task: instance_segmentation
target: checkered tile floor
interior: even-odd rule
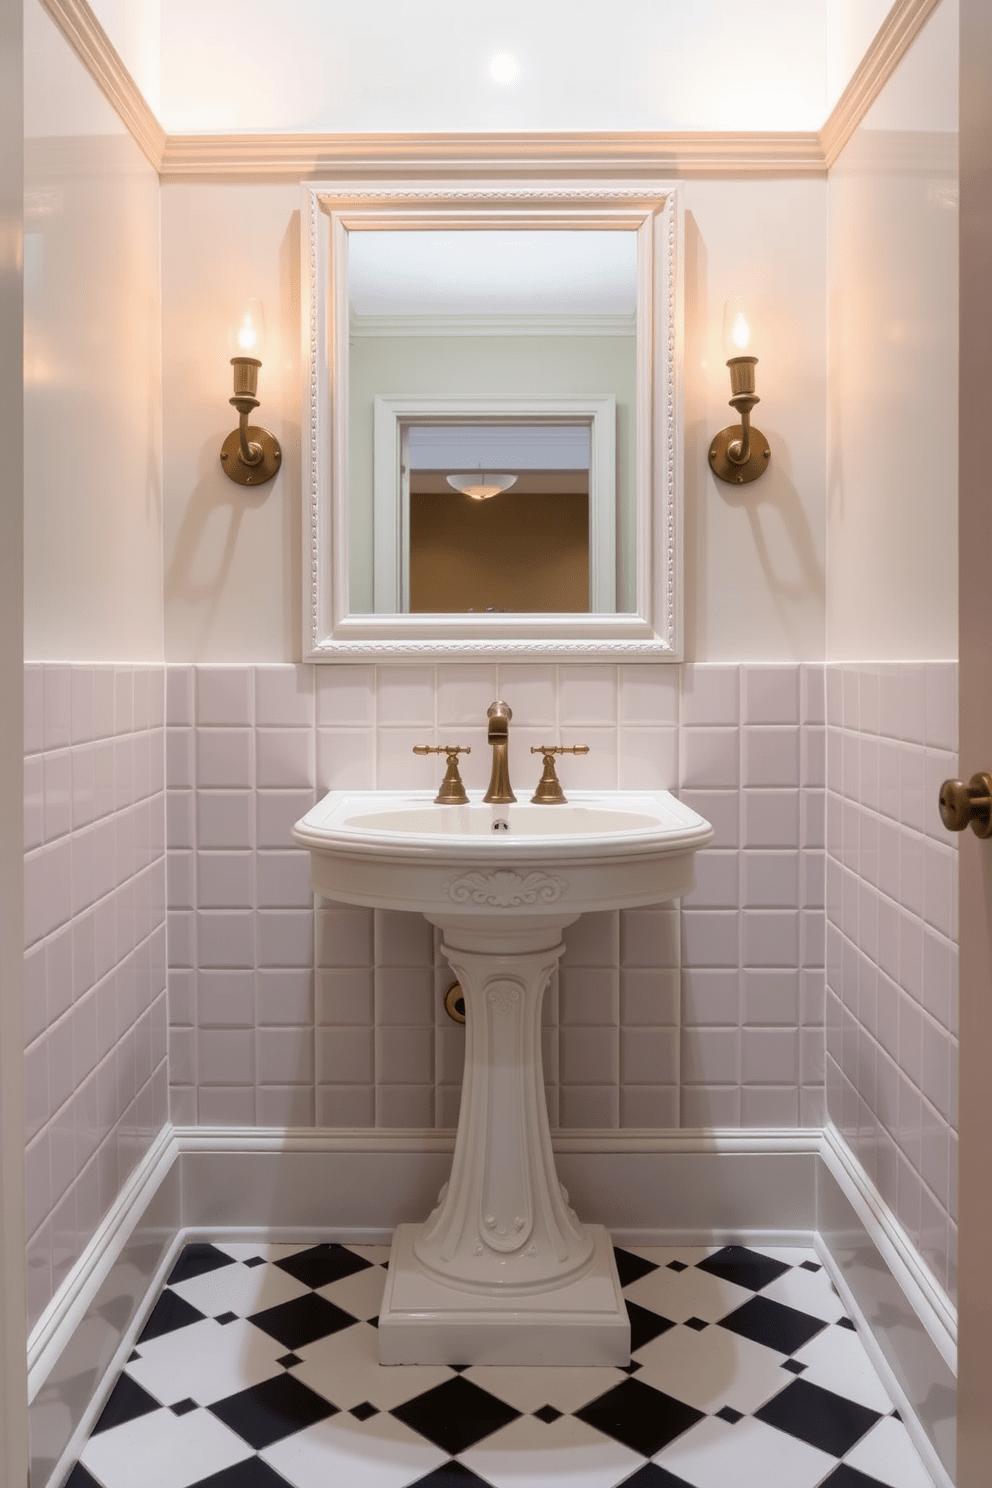
[[[379,1367],[375,1331],[389,1256],[385,1246],[191,1244],[184,1249],[67,1483],[67,1488],[451,1488],[615,1488],[933,1488],[907,1434],[814,1252],[800,1249],[617,1249],[616,1256],[632,1325],[633,1361],[628,1368]]]

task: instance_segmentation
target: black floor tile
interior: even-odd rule
[[[491,1485],[457,1461],[452,1460],[441,1464],[429,1474],[410,1485],[410,1488],[491,1488]]]
[[[233,1465],[192,1484],[190,1488],[291,1488],[286,1480],[259,1457],[253,1455],[242,1462]]]
[[[701,1332],[711,1325],[708,1322],[694,1316],[684,1320],[683,1326],[687,1327],[697,1332]]]
[[[337,1413],[337,1408],[300,1382],[295,1376],[284,1373],[210,1405],[209,1410],[257,1451]]]
[[[238,1315],[231,1311],[228,1311],[216,1316],[214,1320],[222,1326],[226,1326],[233,1322],[238,1320]]]
[[[676,1260],[667,1263],[667,1269],[677,1273],[680,1273],[690,1268],[687,1264]]]
[[[578,1419],[647,1457],[655,1454],[704,1417],[703,1413],[633,1378],[628,1379],[574,1413]]]
[[[303,1362],[301,1357],[291,1352],[279,1357],[275,1362],[285,1368],[289,1369]]]
[[[122,1374],[115,1385],[93,1430],[92,1436],[162,1408],[161,1404],[127,1374]]]
[[[350,1409],[349,1413],[360,1421],[364,1421],[379,1413],[379,1408],[375,1406],[370,1402],[367,1401],[356,1405]]]
[[[189,1397],[173,1403],[169,1408],[174,1416],[182,1416],[198,1409],[199,1407],[196,1401]]]
[[[203,1320],[205,1315],[173,1291],[165,1290],[157,1302],[137,1342],[140,1345],[160,1336]]]
[[[242,1263],[249,1268],[255,1268],[261,1265],[268,1264],[263,1256],[256,1256],[247,1259]]]
[[[800,1375],[807,1369],[807,1365],[792,1359],[787,1359],[782,1363],[781,1367],[785,1370],[795,1375]]]
[[[885,1488],[881,1481],[865,1474],[847,1464],[841,1463],[822,1483],[821,1488]]]
[[[618,1247],[614,1247],[614,1252],[621,1288],[624,1288],[644,1276],[658,1269],[658,1264]]]
[[[719,1325],[739,1335],[785,1354],[792,1354],[827,1326],[823,1320],[763,1297],[756,1296],[720,1321]]]
[[[856,1333],[856,1327],[852,1320],[846,1317],[838,1318],[836,1325],[843,1328]]]
[[[459,1375],[426,1392],[394,1408],[391,1413],[403,1423],[452,1455],[462,1452],[519,1417],[522,1413]]]
[[[842,1457],[882,1417],[876,1411],[804,1380],[797,1379],[755,1412],[756,1418],[838,1458]]]
[[[548,1404],[533,1412],[534,1416],[546,1424],[550,1424],[561,1418],[563,1413],[554,1407]]]
[[[250,1316],[249,1321],[290,1350],[294,1350],[353,1325],[358,1321],[354,1317],[323,1298],[311,1293],[307,1294]]]
[[[322,1244],[277,1260],[275,1264],[299,1281],[315,1290],[332,1282],[370,1267],[372,1263],[340,1244]]]
[[[626,1307],[631,1327],[631,1350],[634,1352],[671,1329],[675,1324],[659,1314],[626,1300]]]
[[[729,1406],[725,1406],[713,1414],[729,1424],[735,1424],[744,1418],[744,1414]]]
[[[64,1488],[100,1488],[100,1486],[81,1463],[77,1462],[65,1483]]]
[[[179,1256],[166,1284],[171,1286],[220,1268],[236,1264],[232,1257],[225,1254],[209,1243],[193,1243],[185,1246]]]
[[[741,1245],[728,1245],[699,1263],[696,1268],[757,1293],[792,1267],[787,1264]]]
[[[633,1476],[623,1481],[617,1488],[693,1488],[686,1481],[672,1474],[655,1463],[648,1463],[636,1471]]]
[[[822,1270],[822,1265],[810,1261],[804,1261],[800,1263],[800,1268],[806,1270],[811,1273],[816,1273]]]

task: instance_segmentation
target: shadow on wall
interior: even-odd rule
[[[720,495],[728,506],[745,509],[754,545],[768,589],[786,631],[792,618],[791,605],[816,599],[822,608],[825,604],[825,572],[819,561],[811,529],[798,492],[791,479],[791,465],[787,445],[781,437],[763,428],[772,452],[770,469],[761,479],[740,488],[714,479]],[[797,566],[787,574],[773,555],[773,520],[777,515],[788,544]]]

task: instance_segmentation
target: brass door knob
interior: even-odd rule
[[[970,824],[976,836],[983,838],[992,837],[992,775],[986,772],[977,772],[966,786],[961,780],[945,780],[940,788],[939,808],[942,821],[949,831],[962,831]]]

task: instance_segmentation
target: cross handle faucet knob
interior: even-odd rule
[[[585,755],[590,751],[588,745],[567,746],[543,746],[531,746],[531,754],[542,754],[544,758],[542,775],[531,801],[536,804],[564,804],[568,802],[557,776],[554,755],[559,754]]]
[[[418,745],[413,747],[413,752],[418,755],[445,754],[447,758],[445,774],[434,803],[443,804],[466,804],[469,799],[460,776],[457,756],[461,753],[470,754],[472,748],[468,746],[446,745],[438,746]]]

